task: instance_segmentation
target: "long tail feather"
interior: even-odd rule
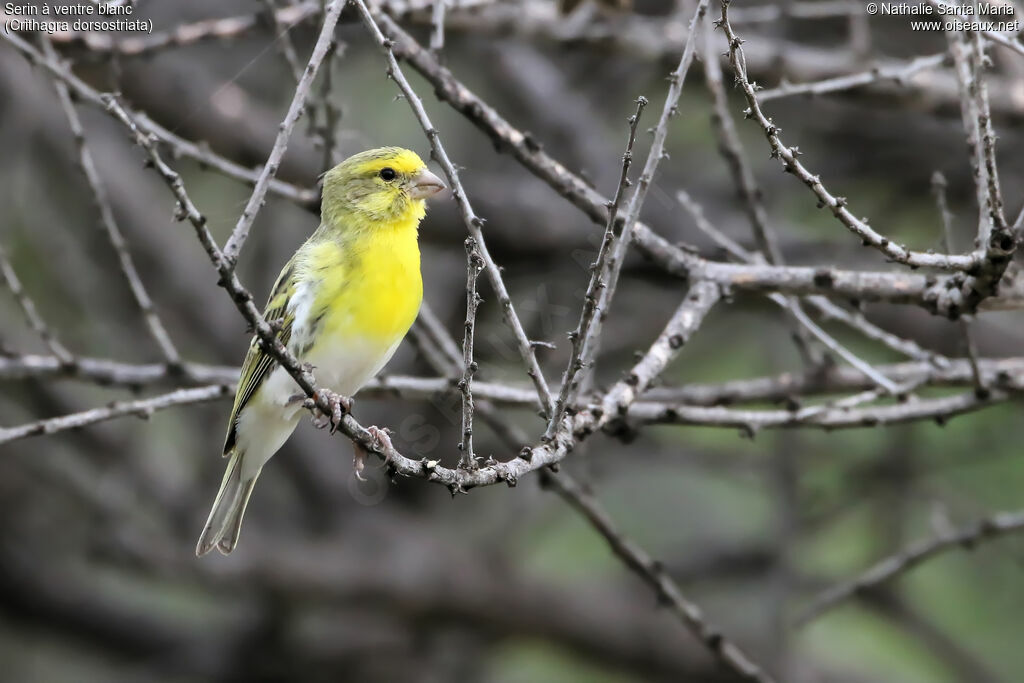
[[[230,553],[237,543],[245,510],[260,471],[247,480],[243,480],[242,453],[236,449],[232,453],[220,488],[203,531],[197,544],[196,551],[197,556],[202,556],[216,547],[224,554]]]

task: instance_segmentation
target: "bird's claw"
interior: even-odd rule
[[[390,459],[394,448],[390,438],[388,428],[381,428],[374,426],[370,426],[366,428],[378,449],[384,453],[384,463],[386,466]],[[365,468],[365,462],[369,455],[367,451],[357,442],[353,442],[354,450],[353,465],[356,478],[363,482],[367,480],[361,475]]]
[[[353,402],[351,398],[326,389],[321,389],[316,392],[313,402],[314,407],[322,397],[329,404],[331,411],[329,415],[325,414],[317,407],[317,414],[312,419],[314,425],[317,429],[322,429],[330,425],[330,433],[334,434],[341,425],[344,415],[351,412]]]

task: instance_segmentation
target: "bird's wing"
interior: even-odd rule
[[[272,357],[261,348],[258,335],[254,335],[252,339],[242,367],[224,446],[224,455],[229,454],[235,445],[238,416],[276,364]],[[281,272],[271,292],[263,315],[267,322],[278,326],[277,338],[287,347],[291,334],[294,316],[288,305],[294,289],[295,256]]]

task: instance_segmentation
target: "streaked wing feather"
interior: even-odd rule
[[[242,367],[224,446],[224,455],[228,455],[235,445],[236,439],[237,420],[242,410],[275,366],[277,362],[260,347],[258,335],[254,335],[251,341]],[[278,322],[279,326],[277,337],[286,347],[290,339],[294,316],[288,310],[288,305],[293,289],[294,257],[281,272],[271,292],[263,317],[270,323]]]

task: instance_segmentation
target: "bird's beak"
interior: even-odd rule
[[[425,199],[447,188],[440,178],[428,170],[424,169],[413,178],[413,184],[409,193],[412,198],[417,199]]]

